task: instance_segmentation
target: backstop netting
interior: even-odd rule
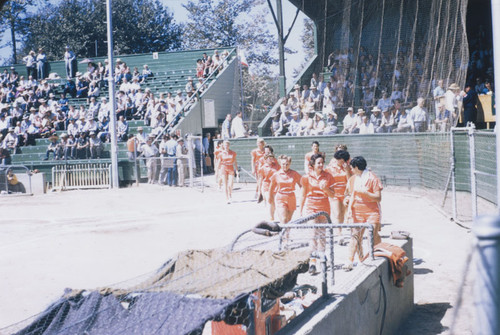
[[[333,45],[333,50],[326,50],[328,57],[328,69],[342,85],[337,88],[337,93],[344,106],[360,105],[356,102],[363,102],[367,106],[375,105],[385,91],[389,97],[396,96],[406,103],[414,101],[419,97],[430,97],[439,79],[444,80],[444,90],[450,83],[457,83],[461,88],[465,84],[468,59],[468,45],[466,35],[466,20],[467,0],[387,0],[375,1],[361,0],[357,1],[345,0],[335,2],[336,8],[334,16],[327,19],[327,37],[326,45]]]

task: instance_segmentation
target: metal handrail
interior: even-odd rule
[[[217,73],[224,64],[224,62],[229,60],[236,51],[236,49],[233,49],[224,60],[224,61],[219,64],[215,70],[211,72],[209,76],[203,81],[203,85],[195,90],[192,96],[187,99],[184,103],[180,112],[176,114],[172,120],[160,131],[153,141],[154,143],[160,140],[164,133],[177,123],[180,121],[180,117],[182,117],[186,111],[186,107],[188,106],[191,108],[194,104],[196,98],[201,97],[200,91],[203,86],[209,81],[215,77],[215,73]]]

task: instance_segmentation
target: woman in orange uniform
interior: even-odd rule
[[[223,148],[220,154],[220,171],[225,191],[226,199],[227,203],[230,204],[232,200],[232,192],[235,172],[238,177],[237,163],[236,156],[236,152],[229,149],[230,143],[227,139],[223,143]]]
[[[301,216],[322,212],[330,213],[330,205],[329,198],[336,196],[333,189],[334,180],[332,176],[323,170],[324,166],[324,156],[318,153],[312,155],[309,164],[311,168],[301,179],[302,190],[301,207],[300,205]],[[317,273],[316,262],[316,258],[325,258],[325,247],[326,243],[325,234],[325,229],[315,229],[312,242],[312,250],[309,273]],[[327,223],[326,216],[319,216],[312,222],[317,223]]]
[[[269,193],[269,202],[274,205],[276,209],[280,223],[284,224],[290,222],[297,205],[295,194],[296,185],[301,186],[301,175],[297,172],[290,169],[291,157],[282,154],[278,159],[281,169],[274,173],[270,180]],[[288,241],[289,231],[288,229],[285,234],[285,241]]]
[[[333,189],[334,187],[335,196],[331,200],[331,207],[332,213],[331,215],[333,223],[344,223],[345,218],[344,194],[346,189],[347,181],[351,176],[352,172],[349,164],[350,156],[348,152],[344,150],[338,150],[334,153],[334,157],[329,164],[324,170],[331,174],[334,180]],[[338,230],[339,236],[341,233],[341,229]],[[343,239],[341,239],[340,244],[343,244]]]
[[[324,153],[319,151],[319,143],[318,141],[314,141],[312,142],[311,151],[307,153],[306,154],[304,160],[304,172],[307,174],[310,170],[311,168],[309,164],[310,162],[310,158],[315,154],[322,154],[324,157],[325,155]]]
[[[374,246],[381,242],[379,234],[381,227],[381,207],[380,209],[381,193],[383,187],[379,178],[375,176],[372,172],[366,169],[367,163],[365,159],[361,156],[357,156],[352,159],[350,163],[352,168],[353,176],[348,180],[344,202],[348,209],[348,215],[352,220],[353,223],[368,223],[374,225]],[[352,234],[349,246],[349,256],[348,263],[343,267],[347,271],[352,270],[355,254],[358,253],[358,257],[360,261],[364,260],[362,244],[364,228],[360,229],[352,229]]]
[[[271,178],[275,172],[279,170],[279,166],[276,162],[275,157],[273,153],[269,153],[264,156],[264,164],[259,167],[259,171],[260,189],[264,197],[265,203],[269,204],[270,216],[271,221],[274,221],[275,206],[274,202],[271,202],[269,196],[270,196],[269,192],[270,188]]]
[[[219,190],[221,189],[222,185],[222,180],[220,170],[220,155],[222,151],[222,140],[215,140],[214,157],[214,164],[215,180]]]
[[[257,186],[256,191],[256,198],[258,199],[262,196],[259,187],[260,184],[258,179],[259,179],[258,171],[259,165],[259,160],[264,156],[265,152],[265,142],[263,138],[258,138],[257,141],[257,148],[253,149],[251,152],[251,161],[252,173],[255,177]]]

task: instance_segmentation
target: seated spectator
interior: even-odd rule
[[[46,151],[46,154],[44,159],[45,161],[49,159],[50,153],[54,154],[53,155],[53,159],[56,160],[60,159],[61,155],[61,148],[59,144],[58,137],[54,135],[49,138],[50,142]]]
[[[390,133],[393,131],[395,124],[394,118],[390,110],[384,110],[380,125],[380,126],[375,129],[376,134],[377,133]]]
[[[311,131],[311,135],[317,136],[319,135],[323,135],[325,124],[323,120],[323,114],[320,112],[316,112],[314,117],[312,130]]]
[[[275,112],[273,116],[273,118],[271,122],[271,130],[272,136],[278,137],[276,136],[281,136],[283,130],[281,121],[280,120],[280,114],[277,112]]]
[[[309,117],[309,113],[302,113],[302,117],[303,116],[300,123],[300,127],[299,136],[307,136],[311,134],[313,126],[313,120]]]
[[[100,138],[103,143],[106,142],[110,142],[109,122],[108,118],[105,115],[102,120],[98,122],[98,132],[97,136]]]
[[[54,120],[53,125],[56,131],[59,130],[65,130],[67,118],[65,113],[60,109],[58,109],[55,118],[55,122]]]
[[[292,119],[290,122],[288,129],[288,132],[285,134],[288,136],[299,136],[300,132],[300,124],[299,113],[296,111],[295,111],[291,113]]]
[[[409,114],[410,110],[401,109],[398,122],[397,127],[394,132],[402,133],[407,132],[411,132],[413,128],[413,125],[412,120]]]
[[[343,120],[343,129],[342,134],[349,134],[351,131],[355,123],[355,116],[353,112],[353,108],[351,107],[350,106],[347,110],[347,113]]]
[[[323,134],[324,135],[333,135],[338,133],[337,120],[337,114],[331,109],[330,108],[327,112],[327,119],[325,123],[325,128]]]
[[[69,80],[65,83],[63,92],[65,95],[69,95],[74,98],[76,97],[77,91],[75,82],[73,80]]]
[[[188,80],[185,86],[185,91],[187,92],[191,92],[195,90],[195,87],[193,83],[193,79],[192,77],[188,77]]]
[[[89,153],[88,155],[89,146],[89,142],[86,133],[82,132],[78,135],[76,142],[76,159],[88,159]]]
[[[118,121],[117,124],[117,135],[118,141],[127,141],[128,137],[128,124],[125,119],[123,115],[121,116],[120,116]]]
[[[69,134],[68,137],[66,144],[65,142],[65,147],[64,158],[65,160],[70,159],[75,159],[76,157],[76,152],[77,140],[73,134]]]
[[[12,154],[18,153],[17,152],[19,144],[19,140],[17,135],[15,135],[14,131],[14,127],[10,127],[8,128],[8,132],[6,135],[3,139],[1,147],[8,150]]]
[[[88,95],[88,88],[89,84],[85,78],[80,74],[79,76],[79,72],[77,72],[76,83],[76,98],[86,98]]]
[[[90,158],[93,159],[100,159],[102,156],[103,148],[103,144],[101,140],[96,134],[93,130],[88,134],[90,135],[89,142]]]
[[[378,100],[377,107],[382,111],[386,109],[389,109],[392,105],[392,101],[390,97],[389,99],[387,92],[383,91],[385,92],[382,92],[382,98]]]
[[[146,63],[143,67],[142,75],[142,79],[141,82],[144,82],[147,78],[152,77],[154,76],[152,72]]]
[[[378,106],[374,106],[376,107],[372,108],[372,114],[370,117],[370,122],[372,123],[375,130],[379,128],[381,124],[382,120],[382,116],[380,113],[381,111],[379,107]]]
[[[95,97],[93,98],[99,97],[100,93],[100,89],[96,81],[91,81],[89,85],[88,92],[88,97]]]
[[[450,115],[449,111],[446,110],[444,105],[438,102],[437,109],[436,119],[434,121],[436,131],[443,132],[445,132],[449,130],[450,126]]]
[[[196,68],[197,78],[203,78],[205,66],[202,60],[203,59],[197,59]]]
[[[359,134],[374,134],[375,131],[374,130],[373,124],[372,124],[367,116],[363,115],[362,118],[362,122],[359,126]]]

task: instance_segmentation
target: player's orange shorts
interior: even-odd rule
[[[289,193],[277,193],[275,197],[275,204],[276,208],[285,208],[289,211],[291,212],[295,211],[296,207],[297,207],[295,194],[296,193],[293,192]]]
[[[221,164],[220,169],[220,173],[224,175],[234,175],[234,166],[232,165],[228,166],[228,165]]]
[[[306,212],[310,214],[319,212],[323,211],[329,213],[330,213],[330,204],[329,199],[328,197],[324,197],[318,198],[307,197],[306,199],[305,206]]]

